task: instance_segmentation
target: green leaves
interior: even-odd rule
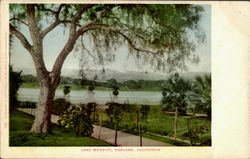
[[[185,100],[187,101],[187,108],[193,110],[194,113],[199,112],[205,112],[209,118],[210,116],[211,118],[211,75],[206,75],[202,77],[200,76],[196,77],[195,81],[193,83],[192,87],[192,91],[187,92]]]
[[[52,114],[60,115],[64,113],[66,109],[67,110],[71,104],[68,100],[67,102],[64,98],[57,98],[59,99],[55,99],[53,102],[52,109]]]
[[[145,122],[147,121],[150,110],[150,106],[148,105],[141,105],[140,109],[139,113],[140,111],[141,120]]]
[[[78,29],[87,24],[98,26],[97,28],[94,27],[85,32],[83,36],[87,36],[89,40],[89,43],[93,43],[93,46],[86,47],[83,51],[84,53],[91,52],[97,54],[94,58],[100,59],[101,63],[112,61],[111,54],[114,55],[115,49],[122,45],[127,45],[130,52],[136,54],[135,58],[145,57],[146,61],[152,61],[151,64],[153,68],[166,72],[171,72],[178,69],[185,69],[187,61],[195,62],[189,57],[194,56],[193,52],[200,42],[203,42],[204,37],[202,32],[200,32],[199,23],[203,10],[202,6],[192,5],[157,4],[95,4],[87,9],[81,14],[80,18],[76,23]],[[60,7],[60,4],[35,4],[35,14],[37,23],[40,31],[43,30],[54,22],[57,12]],[[64,23],[65,29],[69,29],[70,22],[82,7],[89,4],[64,4],[61,9],[58,16],[60,20],[68,20]],[[26,21],[26,8],[24,4],[10,4],[10,18],[17,18]],[[10,23],[17,23],[16,27],[20,26],[19,20]]]
[[[95,84],[94,86],[93,81],[88,87],[89,92],[90,91],[93,91],[95,88]]]
[[[24,4],[9,4],[10,16],[10,18],[17,18],[22,19],[22,20],[26,18],[26,9]]]
[[[9,80],[10,78],[9,83],[9,99],[10,97],[9,101],[10,109],[12,110],[13,108],[18,106],[17,93],[17,92],[19,88],[22,83],[21,73],[22,73],[21,71],[19,72],[14,71],[12,67],[13,66],[9,66]]]
[[[185,100],[186,94],[186,92],[190,90],[191,88],[191,82],[180,77],[179,74],[175,74],[169,78],[166,84],[163,89],[163,97],[162,99],[163,109],[174,111],[176,106],[179,108],[179,112],[186,113],[187,108],[187,104]]]
[[[197,119],[193,118],[189,118],[188,120],[187,118],[187,122],[188,132],[184,134],[186,135],[184,136],[188,137],[192,146],[211,146],[211,123],[205,120],[204,119],[202,123],[201,121],[199,122],[195,120]]]
[[[63,90],[64,95],[66,95],[70,93],[70,86],[65,86],[64,85]]]
[[[162,93],[163,95],[162,99],[163,109],[168,110],[174,111],[175,107],[178,106],[180,111],[185,113],[187,111],[195,113],[206,113],[210,118],[211,116],[211,77],[210,75],[206,75],[202,77],[200,76],[196,77],[196,78],[191,84],[191,81],[185,80],[182,78],[180,78],[178,74],[176,74],[170,78],[164,88]]]
[[[61,126],[68,128],[73,128],[76,130],[77,134],[84,136],[90,136],[93,132],[93,127],[91,122],[87,114],[86,109],[83,108],[85,107],[80,107],[72,106],[68,108],[65,113],[60,115],[59,117],[58,124]]]

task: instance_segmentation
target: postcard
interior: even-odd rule
[[[250,2],[174,1],[35,1],[1,0],[1,56],[0,60],[1,88],[1,158],[8,158],[250,158],[250,146],[249,67],[250,57],[249,53]]]

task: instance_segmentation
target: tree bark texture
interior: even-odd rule
[[[43,85],[45,86],[40,86],[40,92],[36,110],[37,112],[31,131],[39,133],[45,133],[50,132],[50,128],[51,114],[52,104],[55,92],[55,89],[52,89],[54,88],[47,85]]]

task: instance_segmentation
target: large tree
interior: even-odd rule
[[[31,130],[38,133],[50,131],[50,123],[52,102],[60,79],[61,70],[64,62],[67,57],[72,51],[78,39],[81,40],[82,48],[84,54],[88,54],[102,62],[106,60],[110,60],[114,56],[110,56],[110,49],[123,45],[127,45],[131,53],[149,62],[158,69],[172,71],[178,68],[186,68],[186,61],[195,61],[198,59],[194,56],[193,52],[200,41],[204,38],[199,31],[199,21],[203,10],[201,6],[193,5],[169,5],[123,4],[10,4],[10,16],[9,25],[10,33],[19,39],[24,48],[29,52],[34,62],[40,87],[40,93],[37,108],[37,113]],[[67,41],[54,63],[52,70],[48,72],[43,59],[43,44],[45,36],[60,25],[64,25],[65,29],[69,29]],[[20,25],[28,27],[31,39],[29,42],[26,36],[20,31]],[[86,47],[91,41],[94,49],[90,50]]]

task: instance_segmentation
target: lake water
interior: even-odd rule
[[[162,96],[161,92],[140,91],[119,91],[118,99],[117,97],[116,101],[120,103],[125,103],[123,102],[134,104],[141,104],[156,105],[160,104],[160,101]],[[38,101],[39,89],[37,88],[20,88],[18,92],[18,99],[21,101],[31,101],[36,102]],[[88,103],[89,99],[89,94],[87,90],[71,90],[70,92],[69,99],[71,103],[76,104],[84,103]],[[99,104],[104,104],[104,103],[112,101],[114,99],[113,96],[112,91],[106,91],[94,90],[94,101]],[[55,98],[62,98],[64,97],[62,89],[57,89],[56,91]]]

